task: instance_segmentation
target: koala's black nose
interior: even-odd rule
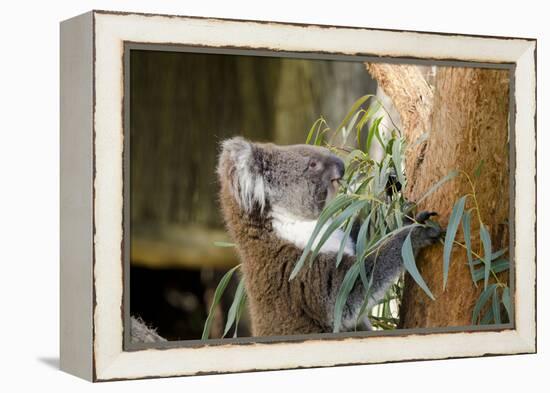
[[[344,163],[339,157],[333,156],[331,157],[332,161],[333,169],[332,179],[330,180],[340,180],[343,176],[345,171],[345,167]]]

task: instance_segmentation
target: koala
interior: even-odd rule
[[[355,239],[351,236],[345,238],[344,231],[338,230],[324,243],[312,266],[305,265],[293,279],[289,279],[296,262],[300,257],[317,223],[317,219],[325,206],[337,193],[340,180],[344,174],[344,162],[324,147],[305,145],[280,146],[269,143],[253,143],[238,136],[222,142],[217,169],[220,185],[220,203],[226,226],[240,257],[254,336],[291,335],[332,332],[335,301],[346,272],[355,261]],[[414,253],[438,240],[441,231],[432,227],[415,227],[397,234],[380,248],[374,268],[374,256],[365,260],[367,271],[374,275],[368,309],[378,302],[403,271],[401,247],[410,230]],[[365,296],[363,284],[358,279],[344,308],[342,329],[353,330]],[[345,241],[344,255],[340,265],[336,267],[337,254],[342,241]],[[421,222],[426,221],[434,212],[423,212],[416,218]],[[369,320],[364,318],[365,328],[370,329]]]

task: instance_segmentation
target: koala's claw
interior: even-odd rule
[[[437,216],[437,212],[433,211],[422,211],[416,216],[415,220],[419,223],[424,224],[429,218],[433,216]]]

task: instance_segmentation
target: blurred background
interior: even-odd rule
[[[377,87],[361,62],[307,60],[251,56],[200,54],[143,50],[130,50],[130,196],[131,226],[130,312],[155,328],[159,334],[169,340],[200,339],[213,294],[221,275],[239,262],[232,248],[216,247],[213,242],[230,241],[225,232],[217,201],[218,186],[215,171],[219,142],[229,137],[239,134],[254,141],[271,141],[278,144],[304,143],[312,124],[322,115],[334,130],[358,97],[376,93]],[[225,323],[224,318],[231,303],[236,286],[234,281],[229,287],[217,311],[210,338],[221,337]],[[239,336],[250,335],[247,317],[243,316],[239,326]]]

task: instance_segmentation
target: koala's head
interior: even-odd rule
[[[344,173],[344,162],[324,147],[305,145],[278,146],[273,144],[252,143],[240,137],[235,137],[222,142],[222,151],[219,158],[218,173],[221,181],[227,183],[232,194],[241,208],[247,213],[251,213],[255,208],[262,214],[266,214],[267,209],[279,209],[302,219],[316,219],[328,201],[334,197],[339,187],[339,181]]]

